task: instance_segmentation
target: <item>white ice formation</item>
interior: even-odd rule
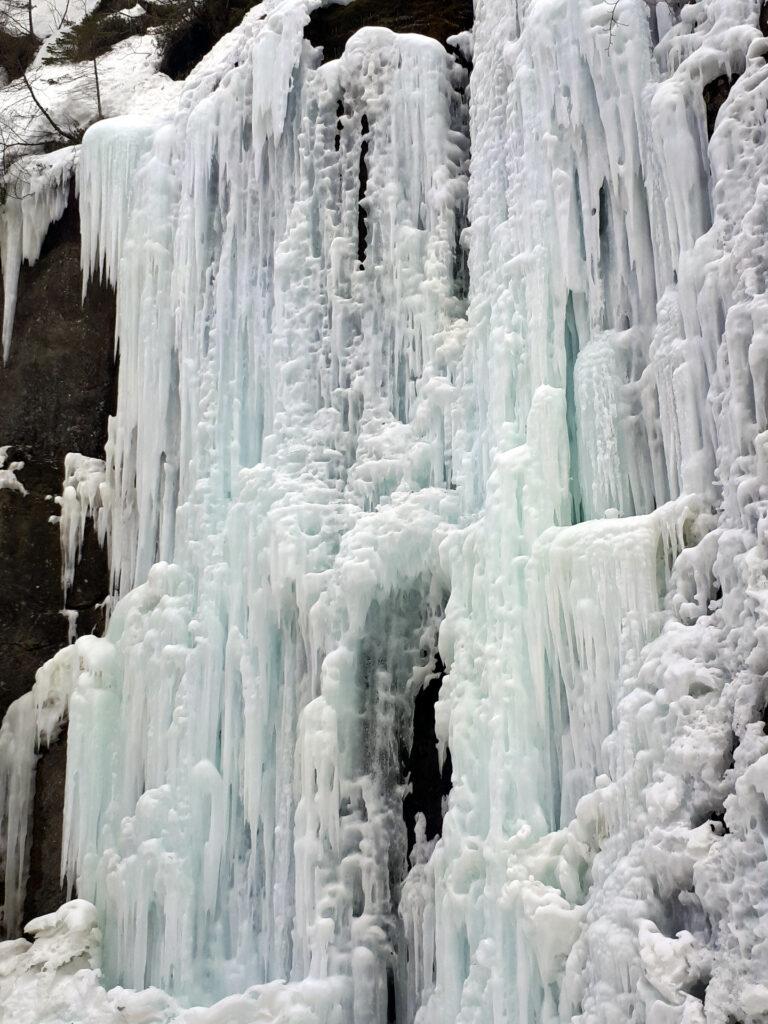
[[[368,27],[355,34],[339,60],[325,62],[303,37],[316,0],[266,0],[192,72],[173,117],[104,120],[85,134],[79,170],[84,269],[116,284],[120,381],[104,467],[71,467],[61,510],[67,584],[89,512],[108,541],[116,603],[106,639],[83,638],[43,669],[32,695],[13,706],[0,732],[0,808],[6,832],[6,921],[21,913],[36,743],[69,713],[62,873],[80,899],[33,926],[38,941],[0,945],[0,1001],[15,1024],[135,1022],[373,1024],[760,1024],[768,1015],[767,507],[768,497],[768,48],[759,0],[702,0],[686,4],[591,0],[476,0],[472,76],[435,41]],[[451,759],[452,785],[439,838],[418,813],[410,857],[403,806],[418,693],[442,676],[434,723],[440,761]],[[58,694],[41,728],[39,687]]]
[[[19,493],[24,496],[28,493],[22,483],[18,478],[16,474],[24,468],[25,463],[20,460],[13,461],[8,464],[8,452],[12,446],[10,445],[0,446],[0,490],[4,489]]]
[[[0,256],[4,298],[2,328],[2,348],[3,362],[8,360],[16,305],[19,276],[22,262],[34,265],[40,255],[46,235],[51,225],[62,217],[68,202],[79,148],[70,146],[45,157],[28,157],[18,161],[4,183],[5,187],[4,201],[0,208]]]
[[[76,567],[80,557],[84,540],[87,520],[92,520],[99,541],[103,546],[107,540],[109,491],[105,478],[105,461],[100,459],[84,456],[79,453],[68,453],[65,458],[64,477],[61,496],[55,499],[60,509],[60,515],[51,519],[58,520],[60,531],[62,578],[62,587],[65,598],[74,581]]]

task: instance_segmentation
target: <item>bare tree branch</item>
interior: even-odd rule
[[[92,61],[94,75],[96,95],[98,120],[103,119],[103,115],[101,99],[101,95],[99,75],[97,63],[97,59],[94,57]]]
[[[618,18],[618,9],[623,0],[604,0],[610,9],[608,50],[610,51],[613,42],[615,30],[622,25]],[[668,10],[673,17],[679,14],[680,10],[687,2],[687,0],[644,0],[649,9],[655,10],[659,5],[663,4]]]
[[[37,98],[26,72],[22,68],[21,75],[33,101],[38,109],[53,129],[56,132],[63,138],[70,142],[77,142],[77,136],[61,128],[53,119],[49,113]]]

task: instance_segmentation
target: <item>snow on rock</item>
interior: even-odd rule
[[[16,473],[20,472],[25,466],[24,461],[14,461],[7,464],[8,451],[12,446],[10,445],[0,446],[0,489],[5,489],[17,492],[25,496],[27,492],[20,480],[17,479]]]
[[[83,18],[98,6],[98,0],[32,0],[32,22],[34,33],[38,39],[47,40],[57,35],[64,27],[81,22]],[[26,32],[29,23],[20,25],[16,24],[16,28]]]
[[[19,78],[0,88],[0,124],[3,128],[2,202],[0,206],[0,256],[4,291],[2,333],[3,358],[7,361],[11,341],[19,271],[23,261],[35,264],[50,225],[64,214],[77,168],[80,147],[76,143],[83,130],[100,117],[141,115],[144,136],[151,130],[147,122],[174,109],[181,86],[156,70],[160,61],[157,39],[152,35],[136,35],[117,44],[97,61],[99,108],[93,63],[46,63],[49,45],[42,46],[27,74],[29,85]],[[66,6],[66,25],[80,21],[94,5],[80,2]],[[121,166],[130,178],[133,168],[128,143]],[[43,7],[53,19],[58,4],[54,0],[47,0]],[[51,28],[50,45],[66,28],[58,24]],[[29,151],[57,146],[50,154],[29,156]],[[120,220],[115,218],[118,231]]]

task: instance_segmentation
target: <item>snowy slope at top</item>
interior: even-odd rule
[[[765,343],[767,42],[758,28],[758,0],[701,0],[678,9],[632,0],[486,0],[476,5],[468,146],[465,72],[436,42],[366,28],[326,65],[302,38],[313,0],[272,0],[253,12],[191,76],[175,113],[161,124],[118,119],[88,131],[79,164],[84,268],[118,284],[119,406],[110,428],[104,480],[72,490],[66,546],[70,566],[82,517],[97,509],[121,595],[105,640],[84,639],[41,672],[36,691],[60,696],[15,707],[0,731],[0,814],[14,814],[13,883],[5,897],[20,906],[36,737],[52,731],[70,696],[64,868],[84,900],[34,924],[39,939],[2,945],[2,999],[14,1021],[644,1022],[757,1021],[767,1012],[764,521],[768,485]],[[436,843],[419,826],[408,872],[401,751],[410,744],[416,692],[447,666],[435,714],[441,756],[450,751],[454,778],[441,838]],[[159,987],[184,1003],[207,1002],[256,986],[207,1010],[180,1011],[170,995],[116,989],[107,994],[87,966],[101,964],[106,984]],[[732,86],[709,141],[705,95]],[[469,246],[468,304],[463,249]]]
[[[37,260],[49,226],[63,215],[69,199],[79,155],[77,140],[82,131],[99,118],[99,102],[103,116],[140,115],[143,124],[175,109],[181,85],[157,71],[160,55],[157,38],[151,34],[128,37],[98,59],[96,73],[92,62],[51,62],[50,48],[95,6],[90,3],[63,4],[61,10],[56,5],[61,0],[48,0],[34,8],[33,17],[37,34],[45,40],[26,72],[26,80],[19,77],[7,84],[0,79],[0,141],[2,164],[0,186],[4,200],[0,208],[0,260],[3,276],[2,360],[8,360],[15,310],[18,276],[22,261],[33,265]]]

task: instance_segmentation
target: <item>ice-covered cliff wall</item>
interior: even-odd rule
[[[102,272],[117,285],[120,382],[103,483],[68,512],[72,529],[94,508],[109,546],[117,603],[105,641],[78,641],[59,671],[70,714],[63,872],[85,902],[37,924],[38,943],[6,947],[8,1004],[22,1021],[57,1000],[68,1020],[309,1020],[351,1024],[563,1021],[756,1022],[766,1011],[764,634],[765,362],[763,356],[766,43],[757,0],[702,0],[688,5],[589,0],[478,1],[474,31],[447,51],[435,41],[368,27],[351,38],[341,58],[325,63],[304,38],[313,0],[268,0],[206,59],[189,80],[174,118],[107,120],[85,135],[79,170],[85,275]],[[451,758],[452,786],[440,837],[417,815],[410,851],[403,808],[417,694],[442,678],[435,719],[439,759]],[[103,991],[93,975],[34,974],[53,948],[102,968],[105,984],[155,992]],[[32,767],[15,757],[2,759],[0,808],[16,808]],[[39,729],[33,700],[4,723],[0,744],[30,744]],[[208,1011],[177,1011],[169,997],[187,1005],[225,1000]],[[8,852],[21,885],[23,849]]]

